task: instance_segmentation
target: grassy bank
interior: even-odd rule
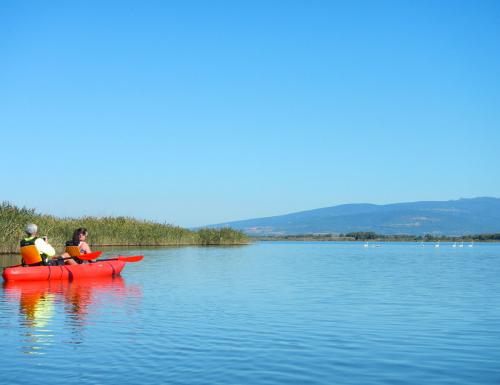
[[[242,232],[227,228],[221,229],[203,229],[196,231],[192,231],[172,225],[134,219],[126,217],[105,217],[59,218],[49,215],[38,214],[34,209],[21,208],[4,201],[0,206],[0,253],[17,253],[19,249],[19,241],[24,235],[23,229],[27,223],[36,223],[39,228],[39,236],[49,236],[49,241],[58,251],[62,251],[65,242],[70,239],[74,230],[79,227],[88,228],[89,234],[88,242],[93,246],[107,245],[126,246],[159,246],[182,245],[233,245],[249,243],[249,240]]]

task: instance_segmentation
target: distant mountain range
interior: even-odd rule
[[[481,197],[477,198],[443,201],[427,201],[381,205],[371,204],[347,204],[305,211],[270,217],[242,220],[206,226],[210,228],[230,227],[241,230],[250,235],[280,235],[303,234],[317,234],[326,233],[335,234],[364,231],[371,231],[381,234],[399,234],[422,235],[426,234],[443,235],[459,235],[500,232],[500,198]]]

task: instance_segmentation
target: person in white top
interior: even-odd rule
[[[21,240],[21,247],[26,246],[31,244],[35,245],[43,260],[47,263],[49,258],[53,259],[61,259],[66,260],[70,255],[64,255],[61,257],[55,257],[56,253],[55,248],[48,243],[47,237],[38,237],[38,226],[35,224],[28,224],[25,229],[26,237]]]

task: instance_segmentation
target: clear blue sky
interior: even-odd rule
[[[487,1],[204,1],[6,1],[0,2],[0,173],[0,199],[61,216],[104,215],[126,215],[190,226],[285,213],[352,202],[384,203],[421,200],[443,200],[479,196],[500,196],[500,1]]]

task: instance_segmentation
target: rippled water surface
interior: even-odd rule
[[[249,246],[225,248],[176,248],[148,250],[125,250],[123,254],[145,254],[144,262],[127,264],[121,278],[96,281],[6,284],[0,290],[0,384],[225,384],[500,384],[500,245],[478,244],[473,247],[455,248],[445,244],[438,248],[407,243],[364,248],[360,243],[258,243]]]

